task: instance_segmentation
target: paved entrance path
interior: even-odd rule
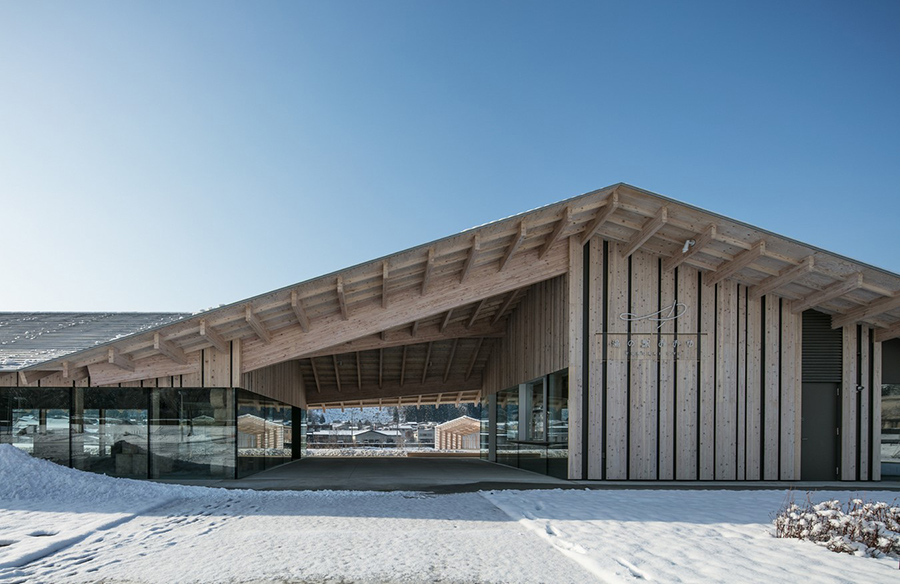
[[[239,480],[202,480],[166,481],[184,484],[259,490],[291,490],[422,491],[436,493],[456,493],[495,489],[531,489],[573,487],[569,481],[472,458],[410,458],[396,457],[374,458],[317,458],[313,457],[291,462]]]

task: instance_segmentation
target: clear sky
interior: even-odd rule
[[[191,311],[235,301],[621,181],[628,183],[900,273],[900,1],[657,2],[325,1],[193,2],[2,2],[0,15],[0,310]]]

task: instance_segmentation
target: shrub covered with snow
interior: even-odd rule
[[[782,508],[775,520],[776,537],[806,539],[822,545],[833,551],[876,557],[888,556],[900,559],[900,506],[883,502],[868,502],[855,498],[850,500],[844,505],[836,499],[814,504],[808,492],[806,503],[798,504],[791,500]]]

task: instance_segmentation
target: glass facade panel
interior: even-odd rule
[[[496,462],[561,478],[567,478],[568,466],[568,375],[566,369],[499,392],[492,396],[496,418],[495,423],[483,419],[481,424],[488,424],[487,439],[494,438],[496,442]],[[490,445],[482,441],[482,451],[490,458]],[[490,407],[485,407],[485,411],[490,411]]]
[[[882,474],[886,476],[900,476],[900,384],[884,384],[882,388],[882,419],[881,442],[881,452]]]
[[[0,443],[11,444],[34,456],[51,460],[68,466],[69,460],[69,417],[70,397],[67,391],[48,388],[5,388],[0,391]]]
[[[237,391],[237,473],[240,478],[288,462],[292,459],[292,408],[279,402],[242,390]]]
[[[147,478],[149,469],[148,426],[148,390],[141,388],[72,388],[72,393],[73,399],[71,439],[72,443],[72,466],[78,469],[120,477],[135,478]]]
[[[227,388],[160,388],[153,391],[150,437],[152,455],[152,478],[231,478],[235,476],[235,459],[234,390]]]

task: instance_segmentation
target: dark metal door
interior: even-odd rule
[[[801,480],[835,480],[839,478],[840,437],[838,433],[840,422],[839,417],[840,384],[823,382],[813,383],[802,383],[801,466]]]

